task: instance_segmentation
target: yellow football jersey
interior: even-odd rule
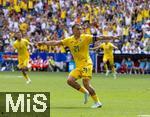
[[[19,5],[16,5],[15,4],[14,9],[17,13],[21,12],[20,6]]]
[[[6,6],[6,0],[1,1],[3,2],[3,6]]]
[[[16,49],[17,49],[18,55],[18,57],[23,57],[21,58],[25,57],[29,57],[28,47],[29,43],[29,41],[25,39],[21,39],[21,41],[16,40],[14,43],[13,47]]]
[[[140,13],[138,13],[136,21],[139,22],[141,22],[143,17],[142,18],[142,14]]]
[[[2,5],[2,0],[0,0],[0,5]]]
[[[19,5],[20,5],[20,8],[27,11],[28,9],[27,3],[26,3],[23,1],[21,1]]]
[[[52,1],[53,0],[48,0],[48,5],[51,5]]]
[[[33,7],[33,0],[29,0],[28,3],[28,7],[29,9],[33,9],[34,5]]]
[[[145,10],[147,9],[143,10],[143,15],[142,13],[143,17],[144,18],[149,18],[150,17],[149,12],[150,14],[150,10]]]
[[[18,4],[18,0],[13,0],[15,6],[16,5]]]
[[[108,31],[105,29],[102,31],[103,35],[108,35]]]
[[[129,34],[129,27],[127,27],[125,28],[124,26],[123,31],[123,35],[128,36]]]
[[[109,42],[110,43],[105,44],[107,43],[102,43],[100,46],[100,48],[103,48],[104,54],[104,56],[113,56],[113,44]]]
[[[67,47],[69,47],[70,50],[73,56],[74,60],[76,64],[76,67],[81,67],[86,66],[90,64],[92,64],[92,63],[89,53],[89,45],[92,41],[92,37],[93,39],[92,35],[84,34],[82,34],[78,40],[74,38],[76,37],[72,36],[63,40],[62,41],[63,45]]]
[[[21,23],[19,26],[20,30],[23,32],[27,32],[28,28],[29,27],[27,23]]]
[[[64,19],[66,18],[66,10],[62,10],[64,11],[61,11],[61,18]]]

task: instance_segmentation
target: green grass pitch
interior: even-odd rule
[[[0,72],[0,92],[41,92],[45,91],[46,92],[50,92],[51,97],[50,102],[51,100],[51,114],[50,112],[51,117],[141,117],[138,115],[150,115],[150,75],[118,75],[118,79],[113,79],[112,75],[111,75],[106,78],[105,75],[99,74],[93,74],[93,77],[91,82],[95,89],[103,104],[102,108],[95,109],[91,109],[90,107],[93,103],[93,101],[90,97],[88,104],[84,105],[83,102],[83,94],[73,89],[66,84],[66,80],[68,73],[59,73],[37,72],[30,72],[29,75],[32,81],[32,84],[28,85],[25,82],[23,78],[17,76],[21,76],[21,72]],[[81,83],[81,80],[78,81]]]

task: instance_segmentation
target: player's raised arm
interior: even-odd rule
[[[38,42],[37,45],[43,45],[54,46],[63,45],[62,41],[40,41],[42,42]]]
[[[102,35],[100,36],[95,36],[93,37],[95,41],[102,40],[112,40],[119,39],[120,36],[110,36]]]
[[[35,43],[28,42],[30,43],[29,44],[30,50],[33,50],[33,47],[36,46]]]
[[[90,50],[96,50],[100,48],[100,46],[97,46],[93,48],[90,48]]]
[[[118,49],[118,47],[114,45],[113,46],[114,49]]]

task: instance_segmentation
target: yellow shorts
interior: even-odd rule
[[[87,78],[91,79],[92,75],[92,71],[93,67],[92,65],[88,65],[88,66],[83,67],[79,68],[81,67],[78,68],[78,67],[70,72],[69,76],[71,76],[75,78],[76,79],[84,78],[82,79]]]
[[[103,58],[103,62],[109,62],[111,66],[112,65],[114,64],[114,57],[112,57],[104,56]]]
[[[28,57],[24,59],[19,59],[18,57],[18,65],[19,69],[21,69],[27,67],[28,67],[29,63],[29,58]]]

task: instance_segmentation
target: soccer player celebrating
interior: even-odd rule
[[[13,45],[14,49],[16,49],[18,53],[18,61],[19,65],[18,63],[18,68],[21,69],[22,72],[25,79],[26,79],[26,83],[28,84],[32,82],[31,81],[29,77],[26,72],[28,69],[29,60],[30,56],[28,50],[28,45],[30,45],[29,41],[25,39],[22,38],[22,36],[21,32],[18,32],[15,37],[16,37],[17,40],[15,41]]]
[[[73,35],[63,40],[59,41],[43,41],[38,43],[39,45],[44,44],[51,46],[63,45],[69,48],[73,56],[76,66],[76,68],[70,72],[70,73],[67,80],[68,85],[69,85],[75,89],[83,93],[84,93],[84,101],[85,105],[87,103],[89,94],[90,94],[95,103],[94,104],[92,107],[93,108],[98,108],[102,106],[102,104],[99,99],[93,87],[91,86],[90,81],[92,77],[92,61],[89,54],[89,44],[93,42],[93,38],[94,39],[92,35],[85,34],[81,34],[80,26],[76,24],[72,27]],[[81,78],[82,78],[82,80],[84,87],[80,86],[80,84],[76,82],[76,81]]]
[[[97,49],[102,48],[104,52],[103,59],[104,67],[106,71],[106,76],[108,76],[109,72],[107,64],[108,61],[109,63],[111,68],[114,76],[114,79],[116,79],[116,73],[114,65],[114,60],[113,49],[118,49],[118,47],[117,47],[113,44],[111,43],[107,40],[105,40],[105,42],[98,46],[94,48],[93,49],[93,50]]]

